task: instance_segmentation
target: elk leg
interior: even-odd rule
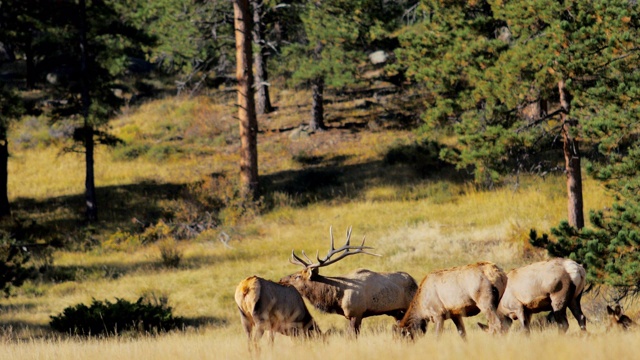
[[[253,322],[249,319],[247,317],[244,313],[241,312],[241,322],[245,332],[249,340],[250,341],[251,341],[253,325]]]
[[[454,323],[457,329],[459,334],[463,340],[466,340],[466,335],[465,326],[461,316],[457,315],[455,315],[451,317],[451,319]]]
[[[497,313],[496,305],[494,305],[495,299],[491,299],[491,302],[483,301],[477,305],[481,312],[485,314],[487,318],[488,322],[488,331],[493,334],[499,333],[502,328],[501,320]]]
[[[255,343],[258,343],[259,341],[262,337],[265,331],[265,329],[261,326],[257,326],[256,329],[254,336],[254,339],[253,339]]]
[[[570,302],[569,307],[572,313],[578,322],[579,325],[582,331],[586,331],[586,318],[584,314],[582,312],[580,302],[582,294],[578,296]]]
[[[433,321],[435,326],[435,333],[437,338],[439,338],[441,335],[444,322],[444,318],[441,316],[436,316],[438,317],[434,317]]]
[[[490,309],[485,312],[488,321],[490,333],[495,334],[499,334],[502,330],[502,322],[495,309]]]
[[[419,327],[423,334],[427,332],[428,325],[429,321],[427,319],[423,319],[420,321],[420,325]]]
[[[362,320],[362,317],[358,316],[352,316],[354,317],[350,317],[350,327],[356,337],[359,333]]]
[[[561,308],[556,311],[555,308],[553,312],[557,325],[558,323],[559,332],[562,333],[566,333],[568,329],[569,324],[568,323],[566,313],[566,308]]]
[[[522,307],[516,311],[516,315],[520,321],[523,329],[527,335],[530,333],[530,326],[531,314],[523,307]]]

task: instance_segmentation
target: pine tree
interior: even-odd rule
[[[23,110],[21,99],[13,88],[6,84],[0,82],[0,218],[6,217],[11,215],[11,210],[8,195],[8,181],[9,139],[7,135],[8,129],[11,122],[16,120],[21,114]]]
[[[562,138],[567,178],[569,225],[578,228],[583,227],[581,176],[581,140],[587,140],[585,131],[596,117],[603,113],[602,105],[609,97],[628,97],[628,86],[622,82],[623,70],[635,67],[638,62],[636,13],[638,5],[620,0],[593,3],[589,1],[471,1],[449,1],[423,0],[418,9],[422,21],[406,30],[400,37],[402,48],[396,54],[410,77],[424,86],[424,97],[428,109],[424,115],[428,130],[452,125],[460,138],[459,152],[443,152],[442,156],[457,162],[460,168],[473,167],[478,181],[487,184],[498,182],[501,174],[541,164],[542,151],[550,151],[556,138]]]
[[[156,40],[152,45],[143,44],[142,48],[159,71],[172,75],[177,75],[181,77],[178,82],[178,92],[188,91],[194,93],[206,87],[213,80],[224,78],[233,71],[234,45],[233,14],[232,2],[227,0],[211,0],[207,1],[193,0],[157,0],[153,1],[130,0],[122,2],[113,2],[115,9],[129,23],[144,30]]]
[[[253,19],[249,0],[233,0],[236,43],[236,75],[238,82],[238,113],[241,143],[240,166],[240,178],[242,195],[256,200],[258,192],[258,182],[257,137],[258,126],[256,117],[253,84],[254,86],[252,67],[252,37],[251,32]]]
[[[47,30],[48,41],[47,46],[56,50],[50,56],[64,59],[63,63],[53,65],[70,67],[72,70],[67,81],[58,83],[48,89],[57,98],[66,100],[66,105],[55,109],[54,119],[62,117],[79,119],[73,136],[77,146],[69,150],[85,152],[85,187],[86,219],[91,222],[98,220],[98,210],[94,171],[94,150],[97,143],[112,144],[116,140],[105,131],[109,119],[123,102],[114,95],[113,89],[117,87],[118,81],[125,76],[130,55],[139,53],[140,47],[152,43],[152,39],[143,31],[123,22],[123,17],[115,9],[114,5],[117,1],[103,0],[80,0],[79,2],[71,1],[62,1],[51,6],[46,14],[51,25]]]
[[[256,48],[254,55],[255,82],[256,94],[256,111],[257,115],[267,114],[273,111],[270,96],[268,80],[267,59],[269,52],[265,37],[265,28],[264,17],[267,7],[267,3],[263,0],[252,0],[253,22],[253,41]]]
[[[383,28],[384,19],[395,16],[399,8],[392,4],[387,4],[387,12],[384,12],[385,2],[377,0],[307,0],[298,5],[301,20],[304,32],[304,38],[284,49],[283,56],[292,72],[293,83],[311,85],[312,93],[312,111],[309,125],[311,132],[325,128],[323,101],[325,88],[341,88],[359,82],[358,66],[366,61],[366,52],[371,50],[371,44],[374,39],[374,29]]]

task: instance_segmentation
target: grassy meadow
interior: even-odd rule
[[[82,155],[63,152],[64,142],[47,139],[36,119],[14,129],[9,168],[9,193],[16,217],[37,242],[55,240],[65,245],[33,258],[47,267],[42,277],[13,290],[10,297],[0,299],[0,359],[244,359],[250,356],[233,297],[236,284],[252,274],[275,280],[299,269],[287,261],[292,249],[323,253],[328,250],[330,225],[337,242],[343,241],[346,229],[352,225],[354,241],[365,237],[381,258],[357,254],[321,270],[322,275],[340,275],[362,266],[377,271],[407,271],[419,281],[431,270],[486,260],[495,262],[506,270],[544,258],[546,254],[527,245],[529,229],[545,232],[567,216],[564,175],[552,173],[543,178],[525,174],[507,179],[505,185],[487,191],[471,184],[470,175],[445,166],[427,166],[406,160],[419,139],[413,128],[417,120],[379,120],[390,113],[399,119],[410,118],[396,102],[361,110],[353,100],[336,97],[328,102],[327,131],[311,134],[297,132],[309,113],[308,93],[285,91],[274,94],[277,111],[259,119],[259,168],[264,195],[257,208],[238,215],[229,199],[216,224],[193,237],[170,243],[182,257],[177,268],[163,266],[160,249],[162,241],[141,241],[137,234],[165,219],[175,225],[202,216],[190,201],[209,189],[223,195],[232,189],[238,161],[238,143],[233,100],[228,92],[193,98],[166,98],[125,109],[111,124],[111,131],[127,143],[112,149],[100,148],[95,158],[100,221],[90,227],[82,225],[84,171]],[[590,293],[582,300],[590,334],[582,334],[570,314],[570,331],[565,337],[541,326],[527,338],[515,328],[505,336],[491,337],[474,326],[483,316],[467,319],[468,341],[462,343],[449,322],[442,338],[436,341],[431,331],[413,343],[392,339],[390,317],[366,318],[362,336],[356,340],[344,336],[347,320],[311,309],[322,330],[331,332],[323,341],[297,341],[277,334],[273,348],[263,338],[260,359],[424,358],[523,359],[556,358],[633,358],[640,334],[605,332],[605,296]],[[185,329],[158,335],[125,334],[117,338],[89,339],[52,333],[47,323],[67,306],[96,300],[122,298],[133,301],[142,296],[153,299],[166,298],[175,315],[185,318]],[[584,179],[585,210],[610,206],[610,199],[597,181]],[[227,181],[208,182],[212,174],[225,174]],[[626,304],[629,316],[636,319],[634,304]]]

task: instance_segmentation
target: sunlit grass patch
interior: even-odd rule
[[[638,341],[638,333],[616,334],[603,334],[599,330],[590,336],[583,336],[573,331],[564,336],[558,336],[554,328],[541,332],[534,332],[528,337],[516,332],[495,338],[476,330],[469,330],[468,342],[463,342],[454,331],[448,329],[439,340],[429,333],[414,342],[394,340],[388,331],[366,331],[356,340],[348,338],[339,333],[327,336],[324,341],[296,340],[277,334],[273,346],[269,345],[265,336],[260,343],[259,358],[283,360],[304,358],[309,359],[387,359],[391,358],[414,359],[424,359],[426,353],[430,359],[517,359],[564,358],[599,359],[611,356],[617,358],[634,358],[634,347],[616,344],[631,344]],[[34,359],[53,358],[78,359],[89,357],[93,359],[164,359],[187,358],[210,359],[246,359],[251,357],[245,335],[234,325],[233,330],[221,329],[129,338],[92,339],[80,341],[72,338],[56,338],[45,340],[30,340],[18,343],[11,342],[3,343],[0,353],[4,358]]]

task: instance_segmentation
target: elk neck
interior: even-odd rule
[[[342,299],[344,295],[344,290],[345,284],[337,278],[326,277],[314,274],[309,280],[305,281],[303,285],[297,290],[305,297],[318,309],[327,313],[335,313],[343,315],[343,311],[341,307]]]

